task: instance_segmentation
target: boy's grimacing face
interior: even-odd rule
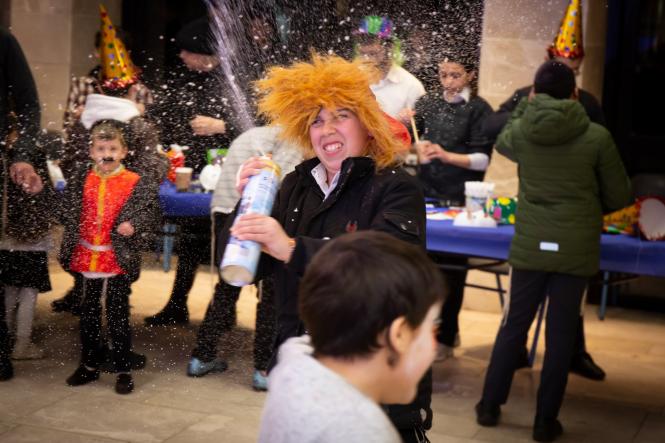
[[[122,161],[127,156],[127,149],[118,138],[109,140],[97,138],[93,138],[89,151],[90,158],[93,160],[101,172],[106,173],[112,172],[120,166]]]

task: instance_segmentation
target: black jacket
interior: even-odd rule
[[[12,148],[12,162],[24,161],[30,163],[32,159],[31,154],[35,145],[40,125],[40,108],[35,84],[25,57],[16,39],[4,28],[0,27],[0,142],[4,146],[9,129],[9,114],[12,110],[16,116],[16,123],[19,136]]]
[[[421,138],[440,145],[447,151],[460,154],[483,153],[491,157],[493,143],[484,136],[482,129],[483,121],[492,111],[491,107],[483,98],[476,96],[472,97],[468,102],[456,103],[450,103],[445,101],[440,94],[424,96],[416,105],[416,126]],[[476,171],[444,163],[437,159],[429,163],[418,165],[418,177],[423,187],[426,196],[451,201],[459,205],[464,204],[464,181],[483,181],[485,171]]]
[[[348,158],[343,163],[337,187],[325,201],[323,193],[311,174],[311,170],[320,163],[316,158],[301,163],[296,170],[285,178],[275,203],[273,215],[280,223],[288,235],[296,239],[296,246],[288,265],[272,261],[276,279],[276,294],[278,321],[286,326],[298,318],[298,287],[300,279],[312,258],[324,244],[327,239],[334,238],[347,232],[370,229],[383,231],[408,242],[425,246],[425,222],[424,199],[416,181],[401,168],[389,169],[376,173],[373,160],[366,157]],[[299,331],[282,331],[292,336]]]
[[[486,118],[483,127],[483,132],[488,139],[494,141],[508,121],[512,113],[517,107],[522,98],[527,97],[531,90],[532,86],[527,86],[516,90],[510,98],[500,105],[499,110]],[[578,100],[585,110],[591,122],[599,124],[606,127],[606,123],[603,111],[601,106],[597,99],[590,93],[582,89],[578,89]]]
[[[202,73],[192,72],[186,72],[182,76],[167,83],[165,89],[155,89],[155,101],[146,112],[146,116],[155,122],[161,133],[161,142],[166,147],[172,144],[177,144],[183,146],[189,146],[189,150],[185,151],[186,165],[194,168],[194,173],[199,173],[206,164],[206,154],[208,149],[219,148],[228,148],[232,140],[239,134],[233,119],[236,113],[233,109],[234,104],[223,83],[219,77],[220,73],[216,71]],[[208,136],[195,136],[189,123],[196,115],[200,115],[224,120],[226,124],[226,133]]]
[[[149,245],[154,244],[154,235],[161,219],[161,213],[156,187],[148,181],[140,179],[135,186],[114,223],[111,235],[111,240],[118,264],[127,274],[131,281],[136,281],[140,275],[141,257],[141,251]],[[81,168],[69,180],[62,197],[62,207],[67,209],[60,212],[60,221],[64,228],[64,232],[60,250],[59,261],[63,268],[69,271],[69,265],[75,248],[79,241],[80,223],[83,195],[83,189],[89,169]],[[118,225],[125,221],[130,221],[135,231],[134,235],[127,237],[120,235],[117,231]]]

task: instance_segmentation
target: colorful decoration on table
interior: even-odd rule
[[[491,198],[487,200],[486,213],[491,217],[499,224],[515,224],[515,216],[517,205],[517,199],[510,197],[500,197],[498,198]]]
[[[134,65],[123,43],[116,35],[116,29],[112,23],[105,7],[100,4],[101,26],[100,32],[101,38],[99,52],[102,71],[103,86],[109,89],[122,89],[138,81],[139,70]]]
[[[185,166],[185,156],[183,151],[189,149],[187,146],[182,146],[175,144],[169,145],[169,150],[165,152],[170,164],[169,170],[167,175],[167,179],[174,183],[176,179],[176,169],[180,168]]]
[[[582,11],[581,0],[571,0],[568,5],[564,16],[561,22],[559,30],[552,44],[548,49],[548,52],[552,58],[557,57],[564,57],[570,59],[581,59],[584,55],[582,25]]]
[[[632,205],[606,215],[603,219],[603,232],[611,234],[636,235],[635,226],[638,220],[639,212],[639,208],[637,204]]]
[[[429,220],[454,220],[456,216],[458,216],[463,210],[459,208],[446,208],[444,209],[434,208],[432,209],[426,209],[426,218]]]
[[[216,148],[214,149],[208,149],[206,152],[206,157],[208,165],[222,165],[226,156],[229,150],[225,148]]]
[[[665,199],[658,197],[648,197],[638,200],[637,204],[639,209],[638,223],[641,233],[647,240],[654,241],[665,240]]]

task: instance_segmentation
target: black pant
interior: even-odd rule
[[[10,343],[10,337],[5,318],[5,314],[4,285],[0,285],[0,360],[4,360],[7,361],[10,357],[11,352]]]
[[[178,261],[175,279],[170,299],[167,306],[176,310],[187,310],[187,297],[193,285],[195,276],[199,265],[208,261],[210,256],[211,224],[209,217],[193,217],[179,220],[180,233],[178,241]]]
[[[468,271],[467,268],[468,258],[461,256],[437,253],[430,253],[430,258],[438,265],[444,268],[441,272],[444,282],[447,287],[446,296],[440,315],[441,322],[437,336],[437,341],[450,347],[454,346],[455,338],[459,331],[459,315],[462,306],[466,279]],[[458,270],[445,269],[446,266],[451,266],[458,267]]]
[[[537,401],[537,416],[547,419],[557,418],[562,403],[568,377],[568,373],[577,335],[581,301],[587,282],[587,278],[563,274],[512,269],[509,307],[498,333],[487,372],[482,397],[484,403],[488,405],[501,405],[507,401],[514,373],[521,355],[529,328],[533,321],[540,304],[548,297],[545,340],[546,348]]]
[[[101,298],[104,292],[106,293],[106,313],[108,330],[113,348],[113,358],[116,370],[120,372],[129,372],[131,365],[129,357],[131,349],[131,331],[129,323],[129,299],[131,282],[127,276],[121,275],[105,279],[83,279],[83,296],[81,304],[80,329],[80,334],[82,346],[82,355],[81,362],[89,368],[99,368],[103,358],[102,351],[103,346],[101,330],[102,326],[101,309]]]
[[[241,289],[230,285],[220,280],[215,287],[213,299],[209,304],[197,335],[197,346],[193,351],[192,356],[206,362],[214,360],[217,355],[217,345],[222,333],[232,328],[235,323],[236,313],[236,305]],[[254,345],[254,367],[259,370],[267,370],[272,353],[272,347],[274,331],[275,315],[273,296],[274,290],[272,277],[264,279],[261,283],[260,299],[257,305]]]

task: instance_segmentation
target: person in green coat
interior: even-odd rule
[[[599,270],[600,238],[603,214],[631,204],[631,193],[629,180],[611,135],[604,127],[591,121],[577,99],[574,71],[562,63],[552,60],[541,65],[536,74],[532,92],[528,98],[522,100],[496,141],[496,150],[519,164],[519,203],[509,261],[512,267],[510,301],[496,339],[486,377],[481,401],[476,405],[477,421],[482,426],[495,426],[498,422],[501,405],[507,401],[514,372],[521,356],[528,331],[540,304],[548,297],[546,341],[546,349],[538,394],[533,436],[535,441],[553,441],[564,431],[557,418],[563,399],[578,326],[578,319],[587,279]]]

